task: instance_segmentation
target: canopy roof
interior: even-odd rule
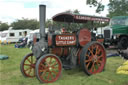
[[[81,23],[86,23],[88,21],[95,21],[108,22],[110,21],[110,18],[104,17],[95,16],[87,15],[80,14],[72,13],[63,13],[65,12],[57,14],[55,16],[54,15],[52,19],[55,21],[62,22],[68,22]]]
[[[113,19],[128,19],[128,16],[115,16],[113,17],[111,18]]]

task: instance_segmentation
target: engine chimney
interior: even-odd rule
[[[45,40],[45,24],[46,12],[46,5],[40,5],[39,8],[39,15],[40,27],[40,37],[44,42]]]
[[[40,38],[39,42],[35,43],[32,49],[32,51],[35,57],[38,58],[47,52],[48,44],[45,40],[45,35],[46,37],[45,32],[45,20],[46,16],[45,18],[46,14],[46,5],[40,5],[39,8],[39,14],[40,28]]]

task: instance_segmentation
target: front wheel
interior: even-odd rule
[[[62,70],[62,64],[60,60],[56,55],[51,54],[47,54],[43,56],[37,61],[36,68],[36,75],[38,79],[41,83],[47,83],[56,82],[54,81],[58,80],[59,76],[60,77]]]
[[[98,42],[97,42],[93,41],[95,42],[90,42],[83,47],[85,48],[83,48],[81,53],[80,58],[81,65],[85,73],[87,73],[89,75],[95,74],[103,71],[104,68],[106,63],[106,53],[104,48],[103,45]]]
[[[20,65],[20,69],[22,74],[23,74],[24,77],[34,77],[35,75],[35,69],[36,59],[34,55],[33,57],[33,53],[30,53],[26,55],[23,59]]]

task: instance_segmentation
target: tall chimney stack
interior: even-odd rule
[[[40,37],[44,42],[45,40],[45,26],[46,14],[46,5],[40,5],[39,8],[39,15],[40,27]]]

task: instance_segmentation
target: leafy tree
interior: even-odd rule
[[[0,20],[0,31],[7,30],[8,30],[9,26],[8,23],[2,23]]]
[[[45,27],[48,28],[50,28],[52,26],[53,22],[51,19],[47,19],[45,23]]]
[[[80,11],[77,9],[73,10],[74,11],[70,10],[66,10],[65,13],[75,13],[80,14]]]
[[[65,13],[72,13],[74,12],[70,10],[66,10]]]
[[[96,0],[87,0],[86,3],[88,5],[90,5],[90,7],[95,6],[93,7],[97,7],[96,12],[97,13],[101,13],[99,12],[104,11],[104,7],[106,7],[102,4],[102,0],[99,1],[99,2]]]
[[[77,9],[76,9],[72,12],[74,13],[76,13],[80,14],[80,11]]]
[[[109,12],[108,16],[110,17],[117,16],[128,16],[128,6],[127,8],[128,4],[128,0],[110,0],[110,3],[108,4],[109,8]]]
[[[14,28],[12,29],[29,29],[34,30],[35,29],[39,29],[39,22],[37,20],[33,19],[29,19],[21,18],[23,19],[18,19],[18,20],[12,23],[11,22],[11,26]]]
[[[109,13],[107,16],[109,17],[118,16],[128,16],[128,6],[127,8],[128,4],[128,0],[109,0],[108,8],[110,9],[108,9]],[[103,0],[99,1],[99,2],[96,0],[87,0],[86,4],[89,5],[91,6],[89,7],[95,6],[93,7],[97,7],[96,12],[99,13],[102,11],[104,11],[104,7],[105,7],[102,3]]]

